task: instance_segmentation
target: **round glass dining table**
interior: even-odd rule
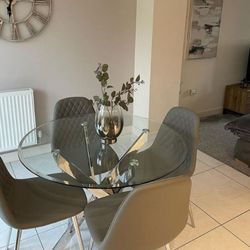
[[[122,132],[117,139],[117,142],[111,145],[103,143],[101,139],[96,133],[94,122],[94,114],[89,114],[80,117],[66,118],[50,121],[32,130],[24,136],[19,145],[18,152],[19,159],[26,168],[36,175],[45,179],[62,184],[84,188],[99,189],[108,189],[129,187],[139,185],[169,176],[181,166],[186,159],[187,151],[187,147],[185,141],[179,133],[165,124],[159,124],[146,119],[133,116],[124,116],[124,126]]]

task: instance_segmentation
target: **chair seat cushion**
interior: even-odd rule
[[[99,199],[89,203],[86,207],[84,212],[85,214],[86,221],[90,232],[95,242],[98,243],[102,242],[116,213],[119,207],[129,192],[124,192],[122,193],[116,194]]]
[[[29,178],[31,179],[17,180],[16,179],[10,196],[10,202],[16,223],[15,228],[24,229],[42,226],[62,220],[74,216],[83,211],[87,203],[86,195],[82,189],[68,186],[66,186],[48,181],[41,178]]]

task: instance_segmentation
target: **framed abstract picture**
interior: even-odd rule
[[[188,59],[196,59],[209,58],[216,57],[217,53],[217,48],[219,39],[219,35],[223,2],[223,0],[192,0],[191,12],[191,21],[189,38],[188,45]]]

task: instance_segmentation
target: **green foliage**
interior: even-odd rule
[[[96,77],[100,83],[102,92],[102,96],[101,97],[97,96],[94,96],[93,99],[95,103],[100,104],[107,106],[113,107],[117,105],[118,105],[124,109],[124,110],[128,111],[128,105],[134,101],[133,94],[136,89],[135,88],[136,85],[139,85],[144,83],[144,81],[140,79],[140,75],[139,74],[136,78],[132,77],[130,79],[128,82],[122,84],[121,90],[119,91],[112,90],[112,93],[108,92],[108,89],[113,89],[113,85],[109,84],[108,82],[110,78],[109,79],[108,68],[109,68],[108,64],[99,64],[97,69],[93,72],[96,74]]]

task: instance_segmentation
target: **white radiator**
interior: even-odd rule
[[[34,101],[33,90],[29,88],[28,89],[24,89],[9,91],[4,91],[0,92],[0,152],[4,152],[14,150],[16,150],[20,141],[24,135],[32,129],[36,127],[35,116]],[[32,144],[36,143],[36,139],[33,135],[27,139],[30,140],[27,144]]]

